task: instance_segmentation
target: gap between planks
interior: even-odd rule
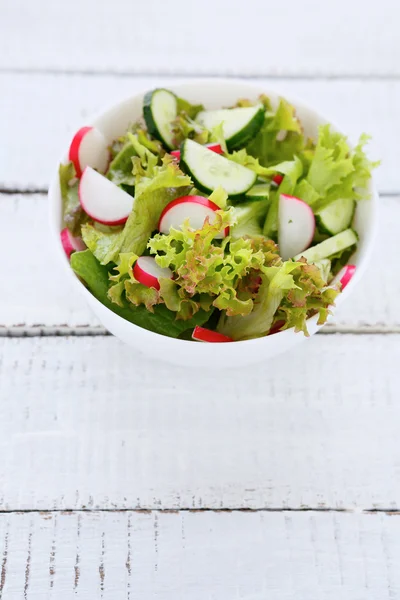
[[[228,514],[233,513],[327,513],[340,513],[360,515],[361,514],[376,514],[380,513],[392,516],[400,516],[400,509],[386,508],[343,508],[310,506],[312,507],[268,507],[252,508],[248,507],[232,508],[227,507],[217,508],[191,508],[187,507],[177,508],[155,508],[155,509],[131,507],[121,508],[67,508],[35,509],[0,509],[0,515],[13,515],[36,514],[42,515],[53,514],[60,514],[64,515],[94,513],[106,513],[119,514],[123,513],[146,514],[174,514],[189,513],[193,514],[204,513]]]
[[[105,329],[99,326],[82,325],[75,327],[64,325],[45,326],[40,324],[27,327],[22,324],[17,326],[5,327],[0,326],[0,338],[21,338],[44,337],[92,337],[111,336],[112,334]],[[318,332],[318,334],[327,335],[339,334],[344,335],[400,335],[400,325],[389,326],[381,325],[362,325],[358,327],[348,327],[328,324]]]

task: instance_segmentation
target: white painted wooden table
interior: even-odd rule
[[[180,0],[166,2],[13,0],[0,6],[0,437],[0,599],[215,600],[400,600],[400,321],[399,230],[400,210],[400,49],[398,0],[338,0],[331,6],[316,0],[297,2],[205,0],[197,7]],[[368,275],[328,327],[294,352],[243,372],[201,373],[151,363],[106,334],[60,274],[48,240],[46,187],[60,150],[88,115],[125,95],[179,78],[200,75],[254,77],[320,107],[355,138],[363,129],[375,136],[370,153],[384,161],[376,178],[382,195],[380,233]]]

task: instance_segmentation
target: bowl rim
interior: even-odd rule
[[[89,305],[94,304],[100,312],[105,311],[133,332],[140,329],[140,335],[148,337],[148,340],[162,338],[182,350],[183,346],[204,346],[209,348],[210,344],[193,344],[191,340],[174,338],[148,330],[125,319],[112,311],[97,299],[78,278],[72,269],[63,249],[60,238],[60,226],[56,208],[58,200],[56,191],[59,187],[58,170],[59,164],[67,160],[68,152],[64,151],[57,161],[55,171],[48,190],[50,231],[57,247],[57,253],[64,266],[64,271],[73,283],[85,297]],[[288,94],[274,85],[261,81],[251,81],[242,78],[198,77],[178,79],[171,78],[169,88],[175,91],[182,89],[195,88],[204,85],[217,87],[237,85],[258,94],[263,93],[285,98],[298,109],[310,112],[321,122],[329,123],[335,130],[346,135],[343,129],[310,104],[293,94]],[[369,191],[370,197],[366,201],[370,203],[370,222],[363,236],[363,243],[364,247],[358,261],[356,272],[346,287],[337,298],[328,322],[344,299],[348,297],[365,272],[372,250],[378,227],[378,200],[379,196],[376,186],[374,174],[372,174],[369,184]],[[233,352],[233,347],[246,345],[249,350],[277,338],[300,336],[304,339],[301,332],[295,333],[293,328],[275,333],[271,336],[265,336],[244,340],[238,340],[233,344],[211,344],[221,350],[221,345],[229,353]],[[108,114],[129,102],[144,96],[148,89],[143,87],[134,94],[127,95],[118,101],[108,105],[87,118],[80,126],[94,124]],[[315,315],[306,320],[311,336],[324,325],[317,325],[318,315]],[[349,140],[350,147],[354,147],[353,142]]]

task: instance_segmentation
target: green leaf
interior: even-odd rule
[[[133,165],[132,158],[138,155],[131,141],[128,140],[114,158],[110,164],[107,174],[107,177],[117,185],[123,184],[131,186],[134,186],[135,181],[135,177],[133,173]]]
[[[60,188],[63,204],[63,219],[65,224],[74,236],[80,236],[80,228],[81,224],[87,221],[87,217],[80,204],[78,193],[78,181],[76,178],[76,173],[72,162],[65,164],[60,164],[59,169],[59,176]]]
[[[169,267],[174,273],[174,284],[168,284],[168,293],[175,292],[175,301],[192,300],[199,303],[211,298],[213,306],[221,310],[225,310],[229,315],[246,314],[252,309],[252,299],[237,296],[237,289],[241,280],[253,270],[259,270],[264,264],[266,254],[262,242],[250,238],[233,240],[226,238],[220,242],[215,239],[228,225],[232,225],[234,217],[234,209],[227,211],[217,211],[215,223],[210,224],[207,220],[202,229],[194,231],[186,221],[180,230],[171,229],[169,235],[156,234],[149,242],[148,246],[151,253],[155,255],[156,261],[161,267]]]
[[[136,178],[136,194],[133,208],[122,233],[122,241],[120,247],[120,252],[132,252],[141,255],[145,249],[151,234],[156,228],[163,209],[173,200],[188,193],[191,185],[191,179],[180,171],[177,165],[168,162],[161,167],[154,167],[153,178],[145,177]]]
[[[177,337],[187,330],[206,322],[210,314],[204,311],[198,311],[191,320],[184,321],[175,319],[175,314],[164,305],[158,305],[154,307],[154,312],[149,312],[144,305],[134,306],[125,299],[122,292],[119,299],[120,305],[114,303],[108,298],[109,274],[108,269],[100,264],[89,250],[81,252],[76,252],[71,255],[71,266],[75,272],[85,283],[93,295],[109,309],[123,318],[150,331],[171,337]]]
[[[334,302],[340,290],[326,287],[325,272],[320,270],[316,265],[309,264],[304,261],[294,262],[290,261],[280,262],[272,266],[262,268],[262,281],[255,299],[252,312],[244,317],[233,317],[221,316],[217,330],[235,340],[239,340],[266,335],[277,322],[282,322],[282,329],[294,327],[296,331],[302,331],[308,336],[307,319],[314,314],[319,313],[319,324],[324,324],[329,314],[329,308]]]
[[[230,229],[230,234],[233,240],[235,239],[247,236],[255,236],[262,235],[263,231],[263,225],[268,209],[269,203],[269,199],[264,200],[252,201],[243,203],[242,203],[234,207],[233,212],[235,220],[235,224]]]
[[[115,260],[119,252],[120,245],[122,240],[122,230],[108,230],[110,231],[99,230],[97,225],[87,223],[82,226],[81,231],[82,238],[86,245],[103,266]]]

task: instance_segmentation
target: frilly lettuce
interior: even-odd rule
[[[76,178],[76,173],[72,162],[65,164],[60,164],[59,169],[59,178],[60,188],[63,204],[63,219],[65,224],[72,234],[78,236],[80,235],[80,226],[88,219],[80,204],[78,194],[78,181]]]
[[[193,318],[187,321],[177,320],[175,314],[162,304],[155,306],[151,313],[144,304],[136,306],[127,300],[122,290],[117,304],[109,297],[109,271],[106,266],[102,266],[89,250],[81,252],[76,252],[71,255],[71,266],[77,275],[83,280],[90,291],[102,304],[123,318],[150,331],[175,338],[187,330],[191,330],[194,326],[204,324],[211,314],[200,309]],[[120,281],[122,289],[124,281]]]
[[[361,136],[359,142],[352,151],[345,136],[332,130],[330,125],[319,126],[318,142],[306,176],[298,184],[294,190],[294,194],[310,204],[316,214],[338,199],[360,200],[368,196],[366,192],[372,169],[378,166],[379,162],[370,161],[365,153],[364,148],[370,138],[365,135]]]
[[[244,317],[222,315],[217,328],[220,332],[236,340],[240,340],[267,335],[277,322],[282,322],[282,329],[294,327],[296,331],[302,331],[308,336],[306,322],[307,318],[315,313],[319,313],[319,324],[325,323],[330,308],[340,290],[328,288],[319,268],[304,261],[293,262],[289,261],[284,262],[280,261],[273,266],[262,268],[261,281],[254,303],[253,309],[251,313]]]
[[[149,251],[154,255],[159,266],[171,268],[174,272],[173,284],[168,284],[171,289],[174,285],[175,299],[209,303],[221,310],[225,310],[228,315],[244,315],[251,312],[253,303],[251,298],[242,299],[237,293],[239,282],[253,270],[258,271],[265,263],[265,254],[260,246],[256,247],[251,238],[232,240],[228,237],[219,242],[214,239],[220,233],[233,224],[233,209],[226,211],[217,211],[215,222],[211,225],[207,220],[202,229],[193,231],[187,221],[180,230],[171,229],[169,235],[156,234],[148,243]]]
[[[110,262],[117,262],[119,252],[131,252],[141,255],[145,249],[148,240],[151,234],[156,228],[162,211],[168,203],[191,190],[191,179],[182,173],[177,165],[167,156],[163,159],[162,164],[158,165],[158,159],[145,147],[139,143],[137,136],[128,133],[128,138],[132,144],[137,155],[132,157],[135,188],[135,198],[132,210],[122,230],[118,231],[113,230],[99,231],[92,225],[86,226],[82,232],[85,243],[102,264]]]

